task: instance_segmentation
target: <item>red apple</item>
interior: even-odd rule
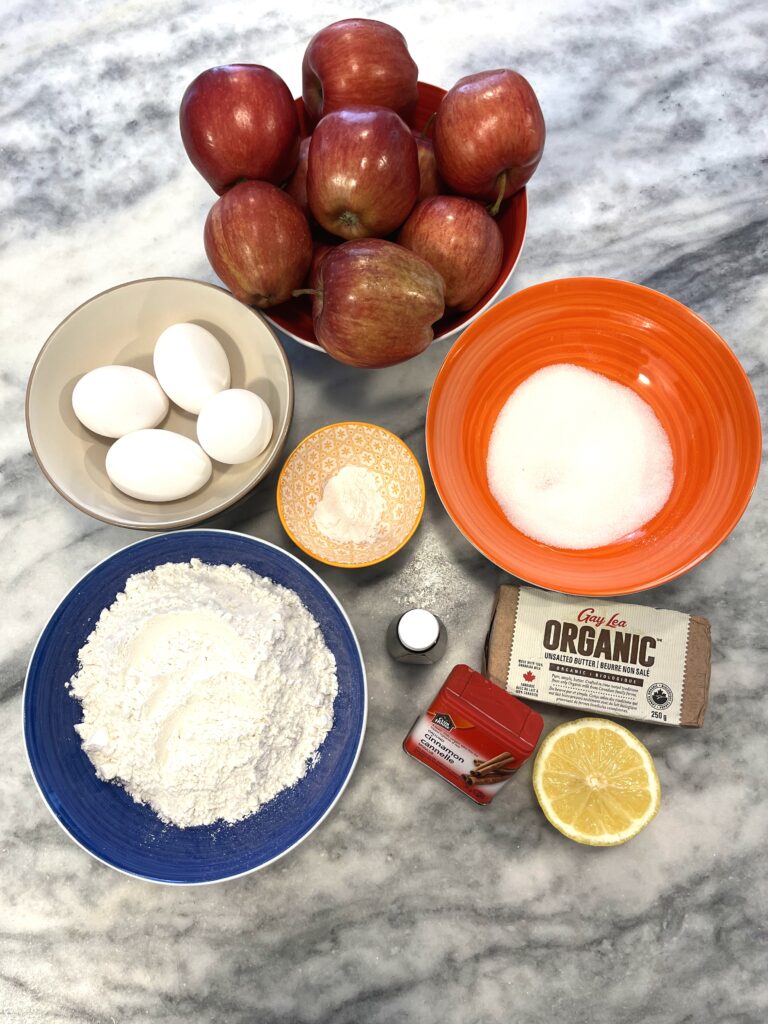
[[[307,220],[294,200],[272,184],[260,181],[245,181],[234,186],[218,199],[209,212],[204,229],[205,250],[213,269],[235,297],[247,304],[265,308],[286,301],[305,279],[312,257],[312,241]]]
[[[300,144],[298,162],[293,174],[286,186],[286,191],[298,204],[304,213],[308,215],[307,192],[306,184],[307,176],[307,163],[309,147],[311,137],[305,137]]]
[[[426,349],[433,339],[432,326],[444,313],[443,281],[427,262],[403,247],[381,239],[365,239],[346,242],[334,248],[323,257],[313,303],[313,324],[317,340],[330,355],[342,362],[359,367],[384,367],[409,359]]]
[[[419,170],[416,144],[411,132],[398,115],[389,109],[375,107],[349,109],[328,114],[320,121],[311,139],[308,161],[307,192],[310,211],[320,225],[333,234],[347,239],[388,235],[403,223],[416,201],[419,189]]]
[[[207,69],[186,88],[180,107],[180,126],[183,143],[190,160],[219,195],[240,179],[259,179],[281,184],[290,176],[297,162],[299,147],[299,124],[295,103],[284,81],[269,68],[251,64],[235,64]]]
[[[461,79],[446,93],[438,109],[434,129],[434,142],[438,171],[450,188],[463,195],[496,200],[495,213],[502,199],[512,194],[527,183],[540,161],[545,141],[545,123],[536,95],[525,78],[510,69],[500,69],[471,75]]]
[[[303,99],[308,119],[313,123],[330,112],[353,106],[384,106],[408,118],[416,105],[418,69],[410,55],[404,37],[397,29],[380,21],[364,19],[346,19],[330,25],[318,32],[307,46],[302,65]]]
[[[480,204],[472,200],[456,196],[434,196],[419,203],[401,229],[398,242],[425,259],[442,277],[445,285],[445,305],[461,310],[471,309],[493,285],[499,275],[503,258],[503,239],[498,225]]]
[[[433,143],[431,139],[421,133],[413,132],[417,148],[417,152],[419,167],[420,185],[418,197],[419,200],[438,195],[441,190],[441,183],[438,175]]]

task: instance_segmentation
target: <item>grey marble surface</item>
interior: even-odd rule
[[[379,1024],[434,1020],[455,1024],[566,1020],[596,1024],[756,1024],[767,1019],[768,726],[765,582],[768,502],[761,484],[742,523],[716,554],[690,574],[642,600],[710,616],[714,634],[713,696],[706,726],[700,733],[637,727],[657,760],[665,798],[659,817],[644,834],[623,848],[598,852],[570,844],[551,829],[537,810],[525,770],[490,809],[480,810],[401,753],[402,737],[444,677],[446,666],[407,672],[387,659],[384,628],[394,612],[418,602],[442,614],[450,631],[449,663],[478,661],[493,589],[503,576],[460,538],[429,487],[425,523],[404,553],[385,566],[353,574],[321,572],[347,607],[360,636],[370,679],[369,729],[358,770],[335,812],[301,849],[260,874],[197,891],[168,889],[125,878],[95,862],[66,838],[45,810],[28,773],[20,733],[20,686],[34,639],[58,600],[87,567],[137,536],[102,526],[69,507],[42,478],[29,451],[23,421],[23,391],[32,359],[50,331],[69,310],[104,287],[136,277],[171,274],[213,280],[203,254],[200,229],[212,194],[184,158],[176,127],[177,104],[187,80],[209,65],[244,59],[272,65],[298,92],[302,51],[310,32],[350,11],[324,1],[284,5],[256,2],[4,0],[0,46],[0,193],[2,360],[2,690],[0,694],[0,1020],[12,1022],[219,1022]],[[724,335],[741,359],[765,408],[768,347],[766,46],[768,17],[763,0],[563,0],[544,3],[366,0],[354,9],[395,22],[406,34],[424,80],[447,85],[469,71],[509,64],[529,76],[540,96],[550,131],[545,156],[530,190],[530,230],[514,289],[559,276],[596,273],[650,284],[690,305]],[[423,427],[429,387],[447,349],[439,344],[408,365],[364,376],[287,342],[296,377],[296,414],[289,443],[341,417],[371,419],[403,435],[425,465]],[[286,545],[274,508],[274,478],[222,523]],[[547,713],[548,727],[569,715]]]

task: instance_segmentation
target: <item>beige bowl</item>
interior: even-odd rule
[[[410,449],[401,439],[384,428],[368,423],[342,422],[319,429],[304,439],[285,462],[278,481],[277,494],[278,514],[285,530],[297,546],[312,557],[328,565],[346,568],[360,568],[384,561],[403,548],[413,535],[421,520],[425,504],[425,486],[419,463]],[[376,474],[385,504],[379,534],[372,543],[338,543],[325,536],[314,523],[314,512],[329,479],[347,465],[359,466]]]
[[[136,529],[161,530],[194,525],[235,504],[257,485],[277,461],[284,445],[293,413],[293,384],[289,364],[275,333],[259,314],[214,285],[178,278],[152,278],[129,282],[100,293],[73,311],[51,334],[37,358],[30,375],[26,398],[27,430],[34,455],[47,479],[76,508],[107,523]],[[212,332],[224,347],[230,363],[232,388],[248,388],[263,397],[274,419],[274,434],[265,452],[252,462],[228,467],[214,461],[212,476],[201,490],[181,500],[153,503],[131,498],[113,487],[105,472],[105,455],[112,442],[88,431],[76,418],[72,409],[72,393],[77,380],[87,371],[106,364],[129,364],[152,373],[152,353],[157,336],[172,323],[194,321]],[[170,413],[160,425],[196,440],[196,417],[171,404]]]

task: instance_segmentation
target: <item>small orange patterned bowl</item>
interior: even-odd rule
[[[324,427],[307,436],[292,453],[284,465],[277,485],[277,505],[279,517],[287,534],[300,549],[315,559],[328,565],[345,568],[359,568],[382,562],[403,548],[413,535],[422,517],[425,503],[425,487],[421,468],[411,449],[393,433],[376,425],[357,422],[342,422]],[[375,474],[385,504],[377,537],[373,542],[338,542],[329,538],[316,526],[314,514],[328,481],[347,465],[366,469]]]

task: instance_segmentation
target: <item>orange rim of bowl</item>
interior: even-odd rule
[[[340,421],[317,429],[304,437],[289,455],[282,467],[278,479],[276,493],[278,515],[284,531],[297,547],[316,561],[331,567],[350,569],[359,569],[369,567],[385,561],[392,557],[405,547],[412,538],[422,521],[426,500],[426,490],[423,472],[417,458],[409,446],[398,436],[386,428],[364,421]],[[330,560],[320,556],[298,540],[286,523],[282,497],[283,478],[290,463],[306,442],[321,434],[334,431],[340,427],[353,427],[362,426],[376,429],[391,437],[399,446],[403,448],[412,461],[417,471],[419,486],[419,509],[412,528],[398,545],[380,557],[364,562],[352,563]]]
[[[431,391],[425,427],[427,458],[437,492],[454,525],[477,550],[496,565],[524,581],[551,590],[594,597],[635,593],[672,581],[704,560],[729,536],[745,512],[758,479],[761,459],[761,430],[759,410],[747,373],[723,338],[697,314],[678,301],[645,286],[612,279],[584,277],[563,279],[529,287],[497,303],[461,335],[444,360]],[[675,453],[683,462],[667,505],[647,525],[649,534],[598,548],[579,550],[562,549],[536,542],[508,523],[488,490],[479,455],[494,407],[498,412],[500,396],[483,390],[480,421],[478,390],[489,374],[490,352],[504,346],[497,356],[516,360],[506,379],[521,374],[509,390],[544,365],[571,361],[629,386],[629,369],[612,375],[609,368],[619,367],[616,351],[634,326],[636,350],[621,349],[655,373],[656,394],[646,398],[669,432],[671,428],[657,407],[681,388],[697,392],[699,404],[676,402],[686,411],[675,414],[696,442],[669,436]],[[729,485],[735,495],[708,533],[705,527],[711,520],[694,520],[681,556],[666,570],[662,563],[676,547],[672,541],[685,519],[699,508],[708,511]],[[736,480],[718,483],[723,474],[713,463],[729,442]],[[730,399],[726,414],[711,414],[706,402],[716,408],[704,384]],[[703,358],[695,368],[690,363],[690,338],[699,343]],[[540,339],[543,322],[546,326],[554,352],[548,357]],[[692,461],[702,443],[709,446],[711,462]],[[637,318],[644,318],[643,329],[656,328],[641,342],[637,337]],[[705,424],[711,436],[692,435],[693,426]],[[685,490],[688,475],[699,490]],[[665,527],[656,536],[652,532],[655,521]],[[469,495],[476,519],[468,511]],[[496,368],[494,379],[505,381]],[[597,333],[601,340],[584,340]],[[474,358],[467,367],[470,347]],[[474,430],[470,447],[468,428]]]

